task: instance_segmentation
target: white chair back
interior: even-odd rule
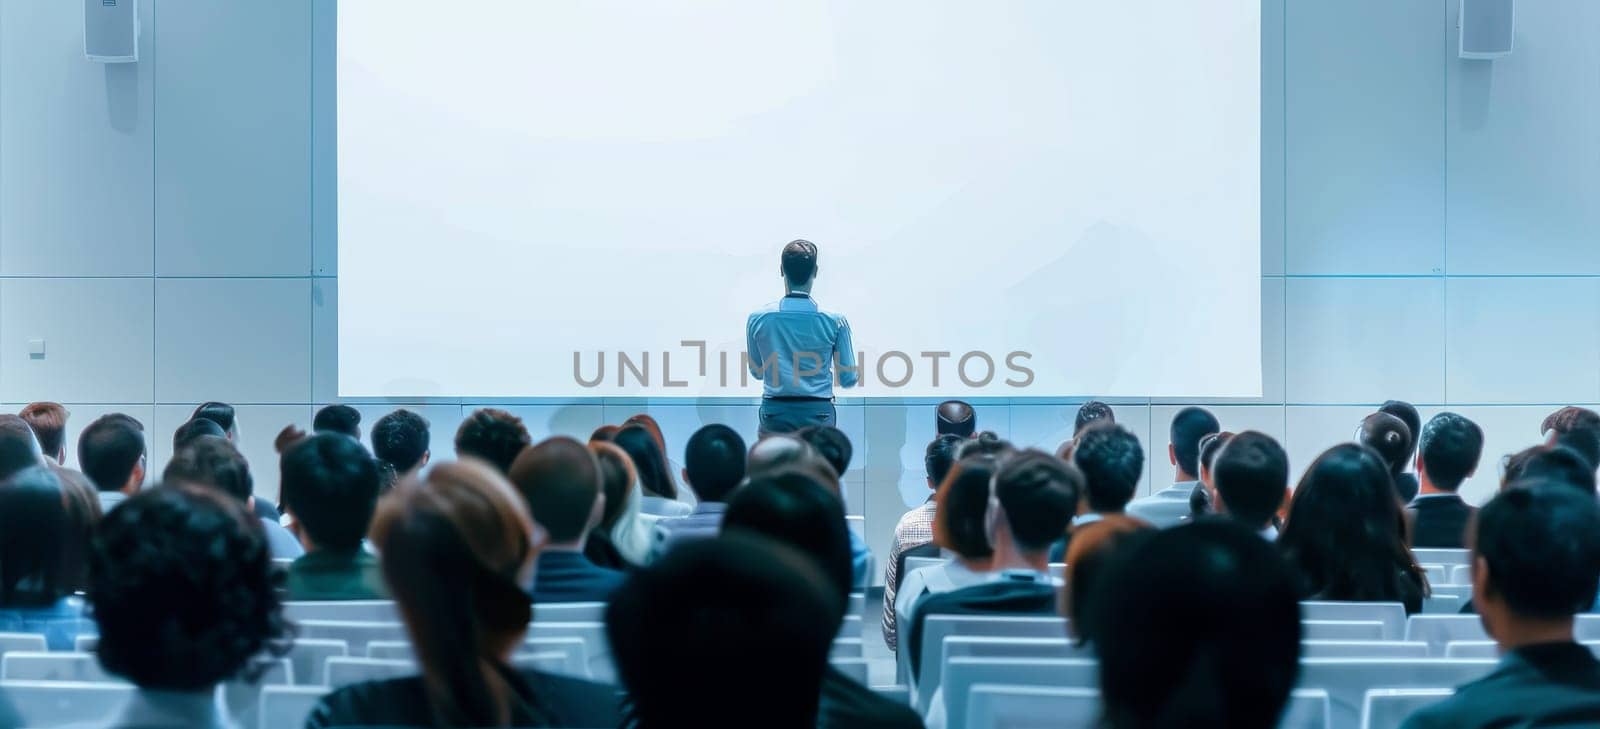
[[[1419,641],[1429,644],[1430,655],[1443,657],[1446,645],[1453,641],[1484,641],[1490,640],[1477,615],[1424,615],[1412,615],[1407,622],[1405,638],[1408,641]]]
[[[1412,552],[1414,557],[1419,564],[1435,564],[1455,566],[1470,564],[1470,550],[1464,549],[1412,548]]]
[[[951,660],[941,688],[946,716],[950,729],[962,729],[968,715],[967,701],[973,686],[984,684],[1062,688],[1092,689],[1098,686],[1098,667],[1096,661],[1077,659],[956,658]]]
[[[298,685],[320,686],[324,684],[325,678],[323,673],[328,658],[349,656],[347,644],[340,640],[304,638],[297,638],[286,657],[291,664],[294,683]]]
[[[835,640],[831,652],[831,657],[836,659],[841,658],[859,658],[864,657],[864,642],[862,638],[852,638],[840,637]]]
[[[558,665],[552,667],[551,672],[585,679],[589,679],[587,649],[583,638],[572,637],[568,638],[528,638],[518,651],[518,655],[537,654],[560,654],[561,658]],[[376,659],[414,661],[415,656],[412,644],[402,641],[374,641],[368,645],[366,657]]]
[[[1429,658],[1429,648],[1426,643],[1397,641],[1303,641],[1301,651],[1301,658]]]
[[[0,656],[12,652],[44,652],[49,650],[45,637],[39,634],[21,633],[0,633]]]
[[[832,667],[863,686],[870,686],[869,678],[868,661],[864,658],[832,658],[830,662]]]
[[[887,686],[877,686],[871,687],[872,691],[882,697],[901,705],[910,706],[910,692],[907,686],[900,685],[891,685]]]
[[[1500,654],[1498,646],[1494,641],[1451,641],[1446,644],[1444,658],[1459,659],[1494,659],[1499,658]]]
[[[74,648],[75,652],[92,653],[96,652],[98,644],[98,635],[80,635],[75,638]]]
[[[1421,564],[1420,566],[1425,572],[1428,583],[1432,586],[1442,585],[1449,581],[1450,570],[1455,565],[1435,564]]]
[[[563,623],[535,621],[530,627],[527,637],[531,639],[560,638],[577,638],[582,640],[585,646],[588,675],[591,680],[606,684],[615,683],[615,672],[604,624],[599,622],[583,622]]]
[[[1298,688],[1293,690],[1283,716],[1279,724],[1279,729],[1332,729],[1330,700],[1327,692],[1320,689],[1302,689]]]
[[[358,601],[289,601],[284,603],[284,613],[286,617],[295,622],[307,620],[397,623],[401,621],[397,607],[393,601],[385,600],[362,600]]]
[[[905,560],[905,575],[920,569],[939,565],[949,561],[945,558],[926,557],[907,557]]]
[[[567,603],[538,603],[533,607],[534,622],[603,622],[606,606],[605,602],[571,602]]]
[[[1459,614],[1461,608],[1470,597],[1470,595],[1457,592],[1444,592],[1445,588],[1436,588],[1437,591],[1423,599],[1422,614],[1443,614],[1450,615]]]
[[[1361,722],[1362,729],[1398,729],[1405,720],[1418,710],[1452,696],[1454,689],[1374,689],[1366,692],[1362,711]]]
[[[11,681],[117,682],[121,680],[107,674],[101,667],[93,654],[69,652],[36,652],[12,651],[0,658],[0,679]]]
[[[1404,634],[1406,622],[1405,606],[1397,602],[1353,602],[1331,601],[1307,601],[1301,603],[1302,620],[1327,621],[1379,621],[1383,626],[1382,640],[1400,640]]]
[[[88,725],[104,725],[124,705],[135,690],[132,685],[123,683],[90,683],[39,681],[0,681],[0,691],[9,701],[24,725],[42,727],[83,724]]]
[[[1453,585],[1471,585],[1471,566],[1466,563],[1461,565],[1452,565],[1450,577],[1448,584]]]
[[[1314,658],[1301,660],[1300,687],[1325,690],[1329,693],[1332,727],[1356,727],[1360,719],[1367,691],[1376,688],[1451,688],[1476,679],[1493,670],[1497,662],[1488,660],[1409,659],[1389,659]]]
[[[1580,642],[1600,641],[1600,614],[1581,614],[1576,616],[1574,628],[1575,639]]]
[[[1310,620],[1302,620],[1302,640],[1333,641],[1380,641],[1384,639],[1384,626],[1380,621]]]
[[[924,619],[919,667],[915,689],[919,710],[925,715],[933,693],[942,683],[943,642],[949,636],[986,637],[1047,638],[1065,639],[1067,635],[1066,622],[1063,618],[1047,616],[963,615],[930,615]],[[902,651],[902,659],[909,666],[909,651]]]
[[[413,660],[391,660],[351,657],[345,656],[328,658],[324,672],[327,686],[331,689],[337,689],[349,685],[369,681],[382,680],[417,675],[419,670]]]
[[[374,641],[401,641],[409,639],[402,623],[395,622],[339,621],[304,620],[299,623],[299,637],[314,639],[339,640],[344,642],[349,656],[365,656],[368,644]]]
[[[973,685],[969,693],[964,722],[952,722],[952,726],[962,726],[975,728],[1004,727],[1008,729],[1092,729],[1100,716],[1100,695],[1096,688],[1063,688],[989,684]]]
[[[1049,563],[1047,566],[1047,572],[1053,579],[1064,582],[1066,563]]]
[[[300,686],[269,686],[262,689],[259,699],[259,725],[264,729],[272,727],[303,727],[308,716],[329,689],[323,686]]]

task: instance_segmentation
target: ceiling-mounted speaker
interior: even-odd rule
[[[106,63],[131,63],[138,61],[138,37],[139,33],[138,0],[84,0],[84,44],[86,57],[91,61]]]
[[[1464,59],[1486,60],[1499,58],[1512,54],[1514,38],[1514,0],[1460,0],[1459,29],[1459,56]]]

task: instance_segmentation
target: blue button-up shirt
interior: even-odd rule
[[[838,384],[846,389],[859,383],[859,369],[848,322],[843,315],[822,311],[808,294],[792,293],[750,315],[747,324],[747,347],[748,367],[753,378],[764,380],[764,395],[768,397],[807,397],[830,398],[833,390],[835,358],[838,365]]]

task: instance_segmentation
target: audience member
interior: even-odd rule
[[[1226,444],[1234,437],[1234,433],[1225,431],[1204,436],[1199,443],[1199,481],[1192,490],[1189,499],[1189,513],[1186,519],[1193,520],[1215,513],[1213,496],[1215,491],[1214,479],[1212,471],[1217,455]]]
[[[1101,725],[1110,729],[1147,729],[1163,727],[1207,727],[1235,729],[1273,729],[1277,727],[1298,677],[1301,634],[1300,608],[1291,575],[1274,549],[1242,525],[1214,519],[1153,533],[1114,555],[1088,607],[1093,619],[1104,714]]]
[[[606,601],[623,581],[624,572],[597,566],[582,553],[590,532],[601,523],[605,505],[598,462],[584,445],[568,437],[553,437],[524,449],[509,468],[510,480],[525,500],[535,522],[543,528],[549,540],[538,555],[532,592],[535,603],[600,602]]]
[[[959,460],[943,480],[935,498],[935,511],[931,529],[932,543],[943,549],[950,559],[938,565],[908,572],[897,591],[895,601],[895,619],[885,626],[885,638],[890,650],[898,650],[898,629],[909,624],[915,606],[921,598],[930,593],[944,593],[984,581],[992,574],[993,551],[989,541],[987,520],[992,481],[999,469],[999,462],[993,455],[978,455]]]
[[[1065,555],[1066,567],[1060,599],[1060,613],[1069,620],[1069,629],[1080,644],[1093,643],[1095,636],[1095,621],[1097,617],[1089,607],[1094,596],[1101,588],[1107,566],[1119,550],[1127,548],[1141,536],[1151,532],[1152,526],[1146,522],[1129,516],[1113,514],[1075,530],[1071,545]]]
[[[47,463],[36,437],[30,426],[19,416],[7,414],[0,414],[0,480],[24,469],[42,465]]]
[[[929,494],[925,502],[903,514],[897,523],[892,544],[886,560],[882,621],[883,633],[892,650],[894,646],[896,593],[905,575],[904,564],[908,551],[931,545],[938,490],[955,463],[955,452],[966,436],[947,433],[940,435],[930,442],[925,451],[924,465]]]
[[[1473,599],[1486,630],[1498,645],[1503,657],[1493,673],[1458,688],[1453,696],[1415,714],[1404,723],[1404,729],[1468,729],[1516,726],[1600,726],[1600,662],[1574,638],[1574,615],[1588,611],[1600,586],[1600,510],[1594,499],[1566,486],[1533,481],[1501,493],[1482,508],[1477,517],[1472,556]]]
[[[206,435],[196,439],[174,455],[167,465],[162,476],[163,484],[184,483],[213,487],[236,498],[255,514],[255,509],[252,477],[246,460],[229,440]],[[299,541],[276,521],[259,516],[273,559],[295,559],[301,557],[305,552]]]
[[[1433,417],[1420,432],[1416,471],[1420,484],[1419,493],[1405,511],[1409,524],[1410,546],[1425,548],[1461,548],[1465,546],[1465,533],[1476,511],[1458,495],[1460,485],[1476,471],[1483,448],[1483,432],[1477,424],[1458,414],[1446,412]]]
[[[612,441],[627,453],[634,465],[642,492],[640,507],[642,513],[655,516],[668,517],[685,516],[692,512],[694,506],[679,499],[679,491],[672,475],[660,440],[649,427],[641,424],[633,424],[622,427]]]
[[[953,435],[963,438],[971,437],[976,430],[977,423],[975,409],[969,404],[960,400],[949,400],[939,404],[936,408],[936,435]]]
[[[834,585],[813,559],[773,540],[731,533],[715,540],[688,543],[632,577],[613,597],[606,614],[606,629],[620,678],[630,701],[628,725],[640,729],[687,727],[730,729],[757,726],[779,729],[812,729],[818,726],[819,707],[829,654],[845,607]]]
[[[1549,439],[1546,444],[1553,444],[1556,438],[1563,434],[1582,429],[1600,429],[1600,413],[1584,408],[1572,406],[1568,406],[1555,411],[1545,418],[1541,425],[1541,434]]]
[[[1404,503],[1409,503],[1416,495],[1418,487],[1415,478],[1404,473],[1415,447],[1414,431],[1410,430],[1402,419],[1387,413],[1379,412],[1368,416],[1363,420],[1357,434],[1357,442],[1378,453],[1388,468],[1398,498]]]
[[[608,441],[590,441],[587,447],[596,458],[605,502],[599,527],[590,533],[583,552],[596,565],[611,569],[628,570],[647,562],[651,543],[651,534],[638,510],[639,492],[636,475],[631,461],[623,451]]]
[[[847,435],[834,426],[811,426],[796,431],[795,436],[809,445],[828,462],[842,482],[847,472],[853,457],[853,447]]]
[[[1420,433],[1423,425],[1419,411],[1410,403],[1398,400],[1388,400],[1377,411],[1395,416],[1405,424],[1411,437],[1410,447],[1404,455],[1401,470],[1394,475],[1397,490],[1404,504],[1409,502],[1417,495],[1420,485],[1417,475],[1405,471],[1406,467],[1414,463],[1416,454],[1420,445]]]
[[[427,464],[431,458],[430,443],[430,423],[423,416],[406,409],[399,409],[380,418],[371,428],[372,452],[382,467],[391,474],[390,482],[413,474]]]
[[[1246,431],[1231,438],[1216,455],[1213,471],[1213,508],[1256,531],[1270,541],[1276,539],[1278,530],[1272,522],[1287,497],[1289,471],[1287,455],[1279,444],[1269,436],[1255,431]]]
[[[1150,496],[1132,502],[1127,508],[1127,513],[1159,528],[1173,526],[1191,515],[1190,499],[1200,481],[1200,441],[1207,435],[1218,433],[1221,429],[1220,423],[1212,413],[1200,407],[1186,407],[1177,412],[1171,422],[1169,433],[1169,459],[1175,470],[1174,483]],[[1092,490],[1093,476],[1085,471],[1086,478],[1090,481]],[[1078,462],[1081,470],[1085,464]]]
[[[87,559],[88,536],[92,528],[91,515],[78,507],[54,473],[42,464],[20,470],[0,481],[0,632],[42,634],[50,651],[71,651],[78,635],[96,633],[92,621],[85,616],[83,602],[72,595],[80,587]]]
[[[315,413],[312,426],[314,433],[331,433],[342,434],[360,442],[362,434],[360,426],[361,422],[361,413],[356,408],[342,404],[332,404],[323,407]]]
[[[745,478],[746,464],[746,447],[744,441],[733,429],[721,424],[703,426],[691,436],[687,444],[682,478],[696,494],[698,502],[691,513],[683,517],[660,520],[654,527],[650,560],[656,560],[667,551],[686,541],[714,538],[717,534],[730,496]]]
[[[71,546],[83,550],[77,557],[63,555],[70,565],[76,565],[75,569],[68,569],[68,584],[72,592],[81,592],[87,589],[87,548],[102,517],[97,491],[87,477],[78,471],[48,464],[45,466],[58,480],[66,500],[67,520],[70,526],[65,537]]]
[[[78,458],[82,470],[98,490],[102,513],[109,515],[113,508],[127,497],[139,491],[146,478],[146,445],[143,425],[129,416],[113,412],[90,423],[78,437]]]
[[[760,439],[751,448],[747,457],[746,478],[753,480],[792,471],[804,473],[836,495],[843,502],[845,497],[839,473],[831,462],[796,434],[773,434]],[[871,551],[858,533],[851,529],[850,535],[856,584],[865,584],[869,578],[872,561]]]
[[[1579,428],[1556,435],[1551,445],[1570,449],[1580,454],[1593,466],[1600,468],[1600,428]]]
[[[1537,446],[1529,456],[1520,462],[1520,468],[1514,480],[1527,480],[1544,479],[1566,484],[1592,496],[1596,494],[1596,474],[1594,466],[1578,452],[1563,446]]]
[[[372,535],[381,556],[385,579],[405,622],[422,675],[360,683],[342,688],[325,697],[307,720],[308,729],[342,726],[607,727],[619,724],[617,695],[611,688],[568,677],[511,668],[510,661],[528,631],[533,605],[527,590],[543,540],[521,499],[502,475],[486,464],[470,461],[437,464],[422,478],[413,477],[385,497],[374,520]]]
[[[462,421],[455,435],[455,447],[458,457],[475,457],[486,461],[504,474],[509,472],[511,464],[525,448],[532,443],[531,437],[520,418],[504,410],[492,408],[483,408],[473,412]]]
[[[607,424],[600,426],[593,431],[589,438],[589,443],[602,442],[611,442],[620,430],[620,426]]]
[[[204,403],[197,407],[190,419],[208,419],[216,423],[224,430],[227,440],[237,443],[238,433],[238,426],[235,408],[230,404],[212,401]]]
[[[1300,580],[1300,594],[1303,599],[1404,603],[1407,613],[1418,613],[1429,590],[1426,576],[1406,546],[1400,504],[1394,496],[1389,467],[1378,453],[1362,445],[1348,443],[1332,447],[1313,462],[1294,491],[1288,519],[1277,544]]]
[[[1090,425],[1102,422],[1111,423],[1116,423],[1114,411],[1108,404],[1100,401],[1089,401],[1080,406],[1075,417],[1074,430],[1075,437]]]
[[[65,464],[65,427],[70,414],[65,407],[58,403],[46,401],[30,403],[20,411],[19,415],[30,427],[34,434],[44,457],[58,465]]]
[[[1015,446],[992,431],[982,431],[967,440],[963,441],[959,447],[956,456],[958,461],[967,458],[986,455],[1002,460],[1008,458],[1016,453]]]
[[[379,497],[378,465],[358,440],[338,431],[326,431],[297,442],[281,456],[280,466],[283,507],[294,519],[305,553],[288,567],[287,591],[290,600],[363,600],[388,598],[377,558],[363,548],[363,540],[368,531]]]
[[[742,534],[765,537],[787,545],[816,560],[840,600],[847,600],[853,584],[849,533],[842,504],[823,487],[800,473],[790,473],[773,478],[753,481],[732,498],[723,527],[726,534]],[[844,729],[852,727],[922,727],[921,718],[906,705],[888,700],[830,666],[824,672],[817,726]],[[832,629],[837,632],[844,616],[842,611]]]
[[[97,660],[107,672],[132,682],[137,688],[110,726],[131,728],[163,726],[212,727],[233,726],[218,700],[217,685],[232,678],[250,679],[262,669],[256,659],[280,657],[289,651],[292,635],[275,590],[270,554],[258,519],[239,502],[216,489],[168,483],[133,496],[105,517],[91,550],[89,600],[99,629]]]
[[[174,431],[172,446],[174,453],[178,452],[200,437],[209,436],[226,439],[226,433],[215,421],[203,418],[196,418],[185,422]]]
[[[1136,436],[1122,426],[1107,424],[1088,428],[1077,439],[1072,462],[1082,476],[1084,484],[1081,502],[1072,523],[1076,527],[1099,520],[1106,515],[1123,513],[1135,493],[1144,468],[1144,453]]]

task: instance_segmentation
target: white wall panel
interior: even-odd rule
[[[1448,401],[1470,403],[1573,402],[1600,402],[1600,298],[1600,278],[1450,278],[1447,284],[1446,319],[1446,382]]]
[[[1286,393],[1288,402],[1305,404],[1381,402],[1390,398],[1429,403],[1444,399],[1444,282],[1442,278],[1391,279],[1351,279],[1288,279],[1286,293]]]
[[[156,351],[161,364],[156,373],[156,396],[159,402],[199,402],[215,400],[246,403],[309,403],[311,394],[310,279],[158,279],[156,286]]]
[[[103,403],[150,403],[153,399],[154,359],[152,355],[153,281],[147,278],[112,279],[108,278],[12,279],[0,283],[0,397],[9,402],[50,401]],[[31,341],[43,340],[44,357],[31,355]]]

